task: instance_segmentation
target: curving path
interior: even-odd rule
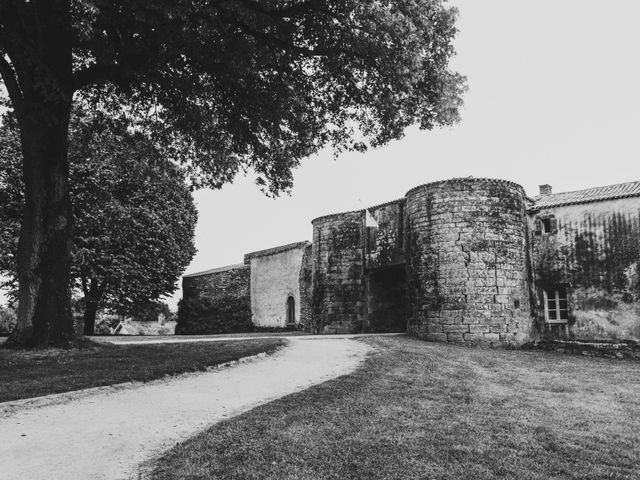
[[[125,479],[136,475],[142,463],[182,440],[221,420],[241,413],[261,404],[353,371],[363,360],[370,347],[362,343],[347,339],[333,339],[303,340],[292,337],[287,347],[268,357],[217,371],[185,375],[174,379],[157,381],[144,384],[131,384],[125,388],[105,388],[48,397],[44,405],[25,402],[0,414],[0,480],[90,479]],[[0,411],[8,405],[0,403]]]

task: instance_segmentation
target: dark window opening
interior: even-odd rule
[[[556,218],[552,215],[536,218],[535,223],[535,235],[550,234],[556,234],[558,225]]]
[[[543,292],[544,296],[545,320],[548,323],[568,323],[568,306],[566,289],[562,288],[558,289],[545,289]]]
[[[287,300],[287,324],[293,324],[296,322],[295,317],[295,301],[293,297],[289,296]]]

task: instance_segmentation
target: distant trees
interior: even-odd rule
[[[301,160],[329,145],[337,151],[377,146],[402,137],[405,127],[416,124],[425,129],[454,123],[458,118],[465,79],[449,69],[457,12],[440,0],[220,0],[205,2],[190,0],[0,0],[0,76],[16,114],[21,142],[25,203],[17,260],[19,287],[18,325],[11,339],[18,345],[65,345],[73,340],[69,286],[73,221],[69,177],[69,122],[74,96],[80,93],[98,98],[113,91],[120,94],[117,108],[149,115],[144,127],[155,135],[164,155],[189,166],[189,173],[202,184],[216,188],[233,179],[237,172],[253,168],[263,189],[275,194],[292,186],[292,170]]]
[[[83,292],[84,334],[94,334],[96,312],[102,308],[121,314],[137,314],[140,308],[175,290],[175,284],[195,253],[193,241],[197,212],[182,169],[172,164],[145,135],[129,130],[125,121],[100,113],[89,114],[84,110],[78,110],[71,120],[69,149],[72,185],[71,196],[76,220],[73,241],[71,272],[72,284]],[[0,129],[0,224],[4,226],[0,240],[0,269],[15,279],[15,262],[23,194],[20,172],[21,157],[15,120],[8,116]]]

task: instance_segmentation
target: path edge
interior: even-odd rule
[[[17,411],[35,409],[69,402],[73,400],[84,398],[97,394],[106,393],[114,393],[123,390],[136,388],[179,379],[192,376],[196,376],[227,368],[260,360],[279,353],[283,349],[287,348],[289,342],[268,352],[264,352],[209,366],[205,370],[194,372],[184,372],[172,375],[168,374],[162,377],[148,381],[133,381],[69,391],[41,396],[9,401],[5,402],[0,402],[0,418],[5,418],[10,416]]]

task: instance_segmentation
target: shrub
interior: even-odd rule
[[[178,318],[175,333],[179,335],[195,334],[240,333],[253,331],[253,325],[251,321],[251,311],[250,304],[247,298],[231,298],[220,300],[214,300],[207,298],[182,299],[178,305]]]

